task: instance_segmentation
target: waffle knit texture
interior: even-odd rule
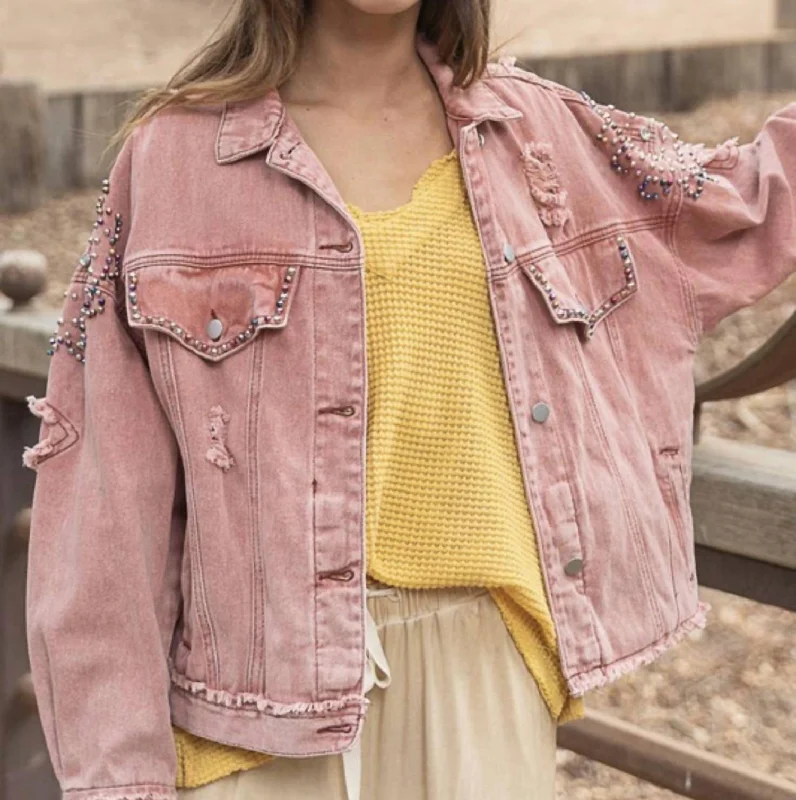
[[[555,631],[546,596],[534,528],[527,504],[491,310],[484,259],[455,150],[433,162],[414,186],[410,202],[389,211],[366,212],[350,204],[349,208],[364,238],[368,384],[368,422],[366,456],[366,549],[369,575],[385,583],[414,589],[470,585],[487,586],[553,717],[561,723],[584,716],[583,699],[570,697],[560,670]],[[174,727],[181,787],[196,787],[236,771],[258,766],[273,757],[211,742]]]

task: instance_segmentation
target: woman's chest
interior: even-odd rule
[[[382,211],[398,207],[410,201],[413,187],[432,161],[453,149],[445,118],[441,110],[430,106],[423,115],[407,113],[405,109],[386,109],[356,115],[337,109],[314,109],[292,106],[289,110],[292,120],[345,201],[368,211]]]

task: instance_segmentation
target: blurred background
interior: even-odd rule
[[[567,800],[661,800],[683,796],[715,800],[796,798],[796,653],[796,470],[796,282],[793,278],[757,305],[725,320],[700,348],[695,375],[701,386],[692,501],[697,532],[700,593],[714,608],[707,630],[696,632],[658,661],[587,697],[591,720],[561,729],[558,793]],[[109,165],[101,153],[131,99],[145,88],[166,81],[184,58],[210,35],[229,5],[217,0],[0,0],[0,447],[1,701],[4,715],[0,727],[0,800],[55,800],[57,794],[49,771],[27,677],[23,611],[25,546],[33,476],[18,464],[22,445],[34,442],[39,427],[23,404],[26,393],[43,394],[47,366],[46,345],[66,283],[83,248],[99,184]],[[750,142],[768,115],[796,98],[796,1],[783,0],[497,0],[493,42],[527,68],[619,107],[662,118],[685,140],[714,144],[735,135]]]
[[[229,7],[225,0],[32,0],[4,0],[0,15],[0,45],[5,55],[5,75],[10,78],[34,79],[47,89],[118,86],[123,87],[165,81],[188,52],[204,40]],[[635,0],[497,0],[495,12],[495,44],[514,36],[511,51],[521,55],[553,55],[676,46],[714,42],[765,40],[775,32],[776,0]]]

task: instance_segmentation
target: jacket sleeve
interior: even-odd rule
[[[708,152],[702,162],[708,175],[696,200],[692,194],[699,191],[699,182],[692,179],[689,190],[681,192],[673,233],[673,249],[691,290],[697,338],[712,331],[721,320],[738,309],[752,304],[773,290],[795,271],[796,259],[796,106],[796,102],[770,116],[753,142],[742,145],[733,140]]]
[[[174,435],[154,388],[143,348],[126,323],[122,278],[125,244],[131,221],[132,138],[128,138],[103,186],[87,248],[73,272],[51,345],[46,397],[28,397],[29,409],[41,419],[38,442],[23,452],[23,464],[37,471],[33,497],[26,599],[27,642],[39,714],[51,760],[65,800],[176,800],[176,753],[170,725],[167,657],[178,613],[184,514],[180,461]]]

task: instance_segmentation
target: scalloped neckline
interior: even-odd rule
[[[444,170],[450,162],[457,159],[457,151],[455,147],[447,153],[434,159],[428,166],[412,187],[410,198],[407,202],[390,209],[378,210],[365,210],[353,203],[345,203],[352,214],[368,220],[385,218],[400,214],[406,211],[416,203],[419,197],[425,190]]]

